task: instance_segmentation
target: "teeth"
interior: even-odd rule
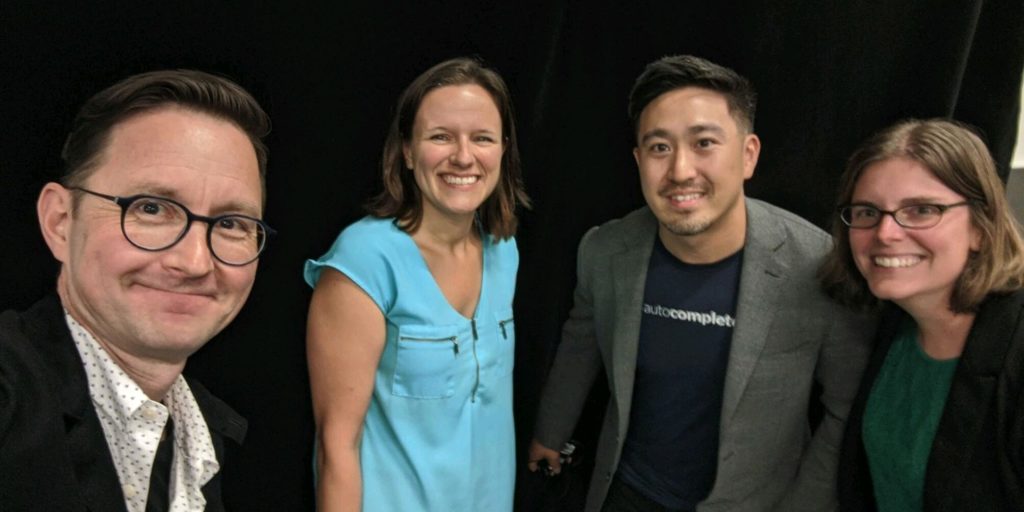
[[[878,266],[888,268],[898,268],[909,267],[915,265],[921,261],[921,257],[917,256],[901,256],[899,257],[874,257],[874,263]]]
[[[443,179],[446,183],[456,185],[469,185],[474,183],[479,180],[479,176],[466,176],[444,175]]]
[[[674,195],[670,196],[671,200],[677,202],[681,202],[693,200],[700,198],[704,194],[698,193],[691,193],[689,194],[682,194]]]

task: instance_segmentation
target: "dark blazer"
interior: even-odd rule
[[[1024,511],[1024,351],[1024,290],[1013,294],[989,297],[980,307],[955,372],[945,407],[941,417],[926,468],[924,496],[924,511]],[[876,344],[855,402],[851,409],[842,449],[839,472],[839,490],[841,511],[875,511],[876,505],[862,435],[863,416],[869,393],[892,343],[899,323],[906,314],[897,307],[890,305],[879,328]]]
[[[708,498],[697,506],[699,511],[758,512],[771,509],[819,512],[836,508],[834,477],[843,425],[868,355],[875,326],[872,318],[859,316],[829,300],[821,290],[814,273],[832,244],[829,235],[797,216],[757,200],[745,200],[748,221],[733,334],[724,387],[716,481]],[[647,207],[587,232],[580,244],[577,266],[578,279],[573,306],[539,407],[535,438],[545,446],[560,447],[571,436],[591,386],[603,367],[611,394],[596,452],[586,511],[597,512],[602,506],[628,431],[646,274],[659,223]],[[821,384],[824,419],[812,437],[808,420],[809,399],[814,382]]]
[[[23,313],[8,311],[0,315],[0,510],[7,512],[34,511],[126,511],[126,506],[114,464],[100,423],[89,395],[86,373],[65,321],[60,301],[55,297],[47,297]],[[218,460],[223,466],[225,436],[241,444],[246,428],[246,421],[195,381],[187,380],[208,424]],[[209,511],[223,511],[219,472],[203,489]]]

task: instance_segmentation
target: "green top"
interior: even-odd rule
[[[901,325],[869,395],[863,422],[863,437],[879,512],[921,511],[923,507],[923,494],[926,469],[934,438],[959,358],[936,360],[925,354],[918,344],[916,323],[909,319]]]

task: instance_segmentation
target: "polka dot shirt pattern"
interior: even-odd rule
[[[126,505],[130,512],[145,512],[153,463],[160,440],[169,416],[174,422],[174,452],[170,478],[170,510],[174,512],[203,511],[206,501],[200,489],[220,470],[210,434],[202,413],[185,379],[179,375],[162,403],[149,399],[141,389],[113,360],[89,332],[65,312],[66,321],[84,365],[89,386],[89,392],[104,432],[121,485]]]

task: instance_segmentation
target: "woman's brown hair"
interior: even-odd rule
[[[905,158],[920,163],[947,187],[967,198],[972,225],[979,231],[981,242],[978,251],[972,252],[964,269],[955,284],[950,303],[950,310],[960,313],[975,311],[988,294],[1009,292],[1024,288],[1024,244],[1021,237],[1021,228],[1010,210],[1002,181],[997,174],[994,162],[986,146],[976,134],[965,126],[943,119],[904,121],[879,132],[864,143],[850,158],[840,181],[837,208],[849,204],[858,179],[866,168],[876,163],[893,158]],[[838,300],[849,305],[868,306],[876,303],[865,280],[854,264],[849,243],[849,228],[836,215],[831,226],[835,244],[819,273],[825,291]]]
[[[482,65],[479,61],[468,58],[456,58],[439,63],[418,76],[399,96],[396,112],[390,127],[384,147],[382,161],[384,190],[369,202],[367,208],[371,215],[381,218],[394,217],[399,227],[410,233],[418,230],[423,214],[422,197],[413,175],[404,165],[403,146],[411,140],[414,122],[423,98],[431,91],[440,87],[473,84],[480,86],[490,94],[499,112],[502,123],[503,149],[499,182],[495,190],[478,209],[478,217],[483,229],[496,238],[505,239],[514,235],[518,224],[516,209],[519,204],[527,208],[531,205],[524,188],[511,99],[506,84],[497,72]]]

